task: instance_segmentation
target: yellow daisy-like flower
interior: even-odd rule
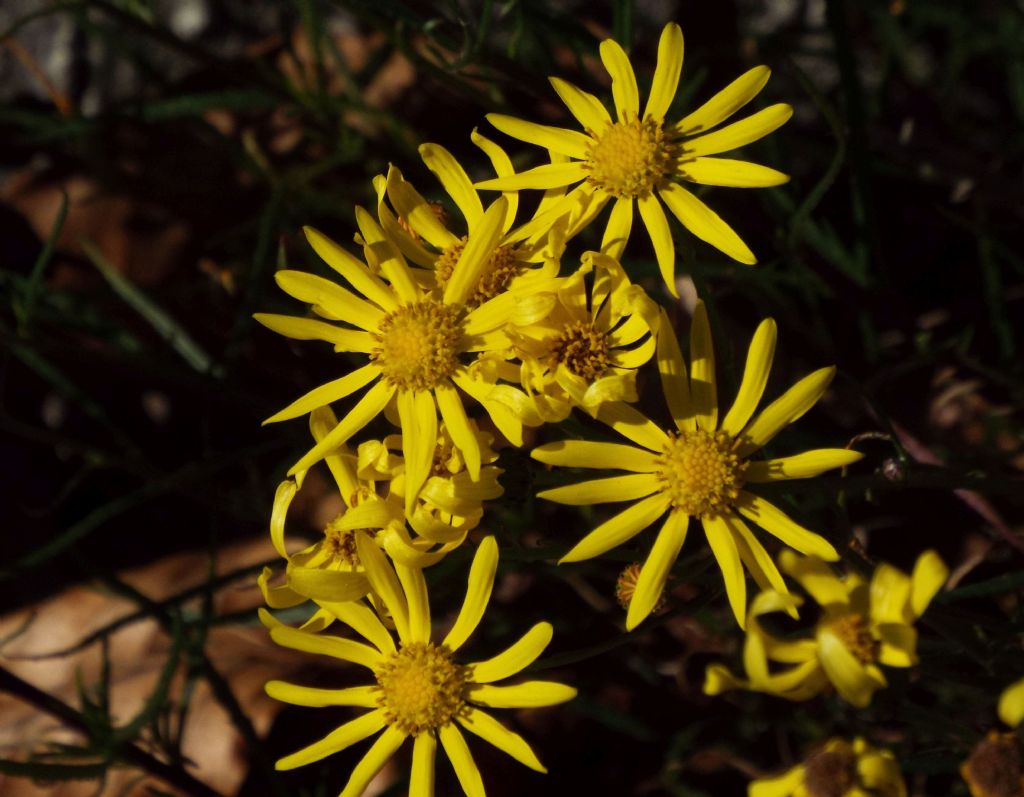
[[[574,406],[593,414],[607,401],[637,401],[636,372],[653,356],[655,349],[654,329],[658,326],[657,307],[640,286],[632,285],[618,261],[599,253],[584,253],[580,269],[562,281],[555,292],[534,295],[529,302],[521,302],[506,331],[522,364],[520,382],[544,422],[557,422],[566,418]],[[593,283],[588,297],[586,276],[593,273]]]
[[[368,668],[374,676],[373,684],[341,689],[312,688],[271,680],[265,688],[270,697],[304,707],[352,706],[370,709],[317,742],[277,761],[277,769],[291,769],[323,759],[383,730],[354,770],[340,797],[357,797],[408,737],[414,738],[409,797],[431,797],[434,793],[435,750],[440,741],[467,796],[485,795],[483,782],[460,727],[484,739],[535,771],[546,771],[526,741],[483,709],[551,706],[574,698],[576,690],[560,683],[536,680],[504,686],[494,684],[527,668],[545,649],[553,636],[550,624],[541,621],[512,646],[488,660],[461,665],[454,656],[476,628],[490,599],[498,560],[497,545],[491,536],[482,541],[472,563],[465,601],[451,630],[440,643],[433,643],[427,589],[421,570],[398,565],[393,569],[378,547],[364,534],[357,535],[357,546],[373,589],[386,606],[397,632],[397,641],[368,606],[351,602],[340,620],[366,639],[366,643],[276,624],[270,634],[276,643],[296,650],[328,656]]]
[[[800,526],[770,502],[746,489],[747,485],[810,477],[861,459],[860,453],[843,449],[821,449],[778,459],[751,461],[747,459],[818,402],[833,377],[834,368],[822,368],[804,378],[755,416],[772,364],[777,329],[771,318],[762,322],[753,336],[737,398],[724,418],[719,418],[713,347],[704,303],[697,303],[691,328],[689,376],[676,338],[664,313],[657,339],[657,359],[664,395],[676,428],[665,431],[625,403],[605,404],[595,416],[637,445],[569,440],[538,446],[531,456],[547,464],[571,467],[622,469],[631,473],[543,491],[539,496],[565,504],[581,505],[627,501],[637,502],[594,529],[559,561],[570,562],[593,558],[627,541],[668,513],[639,576],[625,624],[630,630],[647,617],[658,600],[685,539],[690,518],[699,519],[724,576],[727,595],[738,622],[743,627],[746,609],[745,566],[761,587],[786,592],[785,583],[767,552],[742,519],[752,520],[795,550],[833,560],[839,557],[827,540]]]
[[[265,421],[274,422],[295,418],[344,398],[372,385],[342,420],[290,469],[289,476],[307,468],[356,434],[392,401],[396,403],[401,425],[409,440],[405,451],[406,485],[406,513],[411,514],[417,493],[430,474],[438,432],[438,411],[465,460],[472,479],[480,478],[481,452],[457,388],[481,402],[500,431],[515,445],[522,445],[522,419],[492,395],[496,387],[482,382],[471,373],[466,357],[508,346],[501,331],[511,306],[500,297],[473,307],[468,302],[473,289],[498,246],[508,202],[500,197],[482,216],[453,266],[451,277],[439,293],[418,278],[367,211],[357,207],[356,214],[365,246],[373,255],[373,269],[318,232],[308,227],[305,235],[316,252],[363,297],[327,279],[300,271],[282,270],[275,275],[279,286],[292,297],[312,304],[314,311],[328,321],[271,314],[257,314],[255,318],[270,329],[292,338],[321,340],[334,344],[335,351],[365,354],[368,363],[311,391]]]
[[[793,700],[806,700],[833,685],[844,700],[857,707],[867,707],[875,691],[888,684],[879,666],[906,667],[916,665],[916,621],[945,582],[949,570],[935,551],[921,553],[910,576],[887,564],[878,565],[869,584],[854,573],[841,578],[821,560],[814,557],[799,557],[786,550],[779,556],[783,571],[795,578],[822,609],[813,637],[781,641],[763,630],[758,617],[787,609],[799,602],[797,598],[772,591],[762,592],[753,603],[742,657],[749,681],[738,679],[720,664],[707,667],[704,692],[712,695],[737,688],[770,693]],[[771,662],[785,667],[773,671]]]
[[[1024,797],[1024,770],[1020,740],[1016,733],[1003,733],[993,730],[975,746],[970,755],[961,765],[960,772],[970,791],[971,797]]]
[[[503,190],[553,188],[581,184],[567,195],[566,202],[579,202],[581,193],[590,205],[588,213],[595,216],[610,200],[614,203],[601,246],[606,253],[619,258],[630,236],[635,206],[651,238],[663,278],[674,295],[674,245],[662,202],[690,232],[741,263],[754,264],[756,257],[727,223],[680,183],[743,187],[764,187],[784,184],[789,176],[770,168],[740,160],[710,157],[742,147],[771,133],[790,118],[793,109],[787,104],[775,104],[718,130],[711,130],[751,101],[765,85],[771,72],[764,65],[751,69],[686,117],[672,123],[665,119],[677,91],[683,60],[683,35],[677,23],[668,23],[662,32],[651,92],[641,117],[637,81],[628,57],[620,45],[609,38],[600,44],[600,57],[610,75],[616,115],[614,120],[598,98],[561,79],[550,77],[552,85],[585,132],[552,127],[497,114],[488,114],[489,121],[503,133],[563,155],[568,161],[540,166],[517,175],[482,181],[476,187]]]
[[[749,784],[748,797],[906,797],[907,790],[897,762],[890,751],[875,748],[860,737],[851,742],[838,738],[829,740],[821,749],[808,757],[805,761],[781,775],[755,780]]]

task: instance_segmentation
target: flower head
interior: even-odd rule
[[[752,604],[743,657],[749,681],[739,680],[721,665],[711,665],[707,671],[704,690],[709,695],[736,688],[766,692],[793,700],[805,700],[833,686],[843,699],[857,707],[867,707],[875,691],[888,683],[879,665],[907,668],[917,663],[915,623],[945,581],[949,571],[934,550],[921,553],[910,576],[885,562],[877,567],[869,584],[854,573],[841,578],[817,557],[799,557],[786,550],[779,556],[782,569],[797,581],[822,609],[812,637],[781,640],[764,631],[759,618],[795,606],[799,599],[770,590],[760,594]]]
[[[584,132],[546,126],[498,114],[487,115],[490,122],[502,132],[560,155],[562,160],[511,176],[482,181],[477,187],[505,190],[578,186],[566,196],[566,203],[589,203],[586,213],[591,219],[610,201],[613,205],[600,249],[619,258],[630,236],[635,208],[649,233],[665,283],[674,294],[674,244],[662,203],[692,233],[741,263],[754,264],[757,259],[732,228],[681,183],[742,187],[776,186],[789,180],[785,174],[758,164],[713,156],[736,149],[766,136],[790,119],[792,108],[784,104],[775,104],[734,123],[713,130],[753,99],[766,84],[771,71],[763,65],[750,70],[684,118],[671,122],[666,116],[676,95],[683,62],[683,36],[678,24],[668,23],[662,32],[651,92],[641,117],[637,81],[630,60],[620,45],[609,38],[600,44],[600,58],[611,77],[615,119],[596,97],[558,78],[551,78],[552,85]]]
[[[573,699],[576,690],[559,683],[535,680],[512,685],[494,685],[528,667],[545,649],[553,636],[550,623],[538,623],[515,644],[490,659],[462,665],[455,656],[476,628],[485,611],[493,586],[499,554],[493,537],[483,540],[472,563],[465,601],[450,632],[439,642],[433,642],[427,588],[421,570],[398,564],[393,567],[365,533],[357,536],[357,547],[371,585],[385,607],[396,630],[397,641],[373,611],[360,601],[337,606],[338,618],[364,638],[365,642],[273,624],[270,636],[282,646],[354,663],[370,670],[374,679],[368,685],[338,689],[313,688],[271,680],[265,689],[274,698],[300,706],[355,706],[369,710],[338,728],[323,739],[277,761],[277,769],[290,769],[323,759],[383,730],[353,771],[341,797],[357,797],[408,737],[413,739],[412,769],[409,794],[417,797],[433,795],[435,751],[440,740],[467,795],[484,795],[481,777],[460,727],[484,739],[534,770],[546,771],[524,739],[503,725],[484,709],[544,707]]]
[[[851,743],[841,739],[831,739],[820,749],[808,756],[802,763],[780,775],[756,780],[749,785],[748,797],[862,797],[869,794],[879,797],[906,797],[907,790],[898,765],[890,751],[875,748],[860,737]]]
[[[539,496],[564,504],[578,504],[637,501],[593,530],[562,558],[562,562],[593,558],[627,541],[665,515],[665,519],[639,577],[626,620],[630,630],[652,612],[685,539],[691,518],[699,520],[724,576],[728,598],[738,622],[743,626],[746,610],[745,566],[761,587],[786,592],[786,585],[767,552],[743,520],[752,520],[796,551],[834,560],[839,557],[828,541],[797,524],[778,508],[749,489],[754,484],[809,477],[857,461],[862,455],[846,449],[821,449],[778,459],[748,461],[749,457],[815,404],[832,379],[834,368],[824,368],[804,378],[755,416],[770,370],[775,344],[775,324],[769,318],[755,331],[739,391],[731,409],[719,420],[713,348],[704,304],[698,302],[691,327],[689,375],[667,317],[663,314],[657,340],[657,359],[664,393],[675,427],[666,431],[621,401],[605,404],[595,415],[635,445],[569,440],[538,446],[531,455],[544,463],[569,467],[622,469],[630,473],[543,491]]]
[[[1024,797],[1024,768],[1020,741],[1016,733],[1003,733],[993,730],[975,746],[968,758],[961,764],[960,771],[964,780],[968,785],[972,797]]]

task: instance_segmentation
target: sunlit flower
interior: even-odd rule
[[[407,513],[431,470],[438,432],[438,411],[465,460],[472,479],[479,478],[482,457],[478,442],[469,423],[459,389],[481,403],[501,432],[515,445],[522,445],[522,418],[491,396],[495,387],[480,380],[471,370],[469,356],[508,346],[501,329],[511,307],[499,297],[474,307],[468,304],[469,297],[499,243],[508,203],[501,197],[484,213],[454,265],[451,276],[439,294],[420,280],[366,211],[357,207],[356,215],[365,246],[372,253],[373,269],[315,230],[306,228],[306,236],[315,251],[365,299],[327,279],[300,271],[282,270],[275,275],[279,286],[293,298],[310,303],[323,320],[257,313],[258,322],[291,338],[322,340],[333,344],[337,352],[354,352],[366,356],[366,364],[306,394],[267,420],[273,422],[296,418],[371,386],[335,427],[290,469],[289,476],[307,468],[362,429],[394,400],[402,430],[408,436],[405,453]]]
[[[1006,725],[1015,728],[1024,720],[1024,678],[1007,687],[1000,696],[997,709],[999,717]]]
[[[590,251],[583,256],[581,267],[561,282],[554,292],[534,294],[529,302],[521,302],[506,331],[521,362],[520,382],[544,422],[558,422],[567,417],[573,407],[580,407],[592,414],[608,401],[637,401],[636,372],[653,356],[655,349],[654,329],[658,326],[657,307],[640,286],[632,285],[619,263],[606,255]],[[587,276],[592,274],[592,285],[588,291]]]
[[[962,777],[968,785],[972,797],[1024,797],[1024,770],[1020,740],[1016,733],[1003,733],[993,730],[975,746],[970,755],[961,765],[960,770]]]
[[[795,597],[768,590],[760,594],[752,603],[743,656],[748,681],[740,680],[719,664],[708,666],[704,690],[709,695],[735,688],[766,692],[793,700],[805,700],[833,686],[845,701],[860,708],[869,705],[874,692],[888,684],[879,665],[908,668],[916,664],[917,633],[913,626],[947,578],[948,569],[934,550],[921,553],[910,576],[885,562],[877,567],[869,584],[854,573],[841,578],[819,558],[797,556],[786,550],[779,555],[782,569],[797,581],[822,609],[812,637],[778,639],[763,629],[760,617],[788,609],[800,601]]]
[[[313,763],[383,731],[354,769],[340,797],[357,797],[408,737],[413,737],[412,766],[409,790],[410,797],[430,797],[434,792],[435,751],[440,740],[466,795],[484,795],[483,782],[460,727],[484,739],[535,771],[546,771],[526,741],[483,709],[551,706],[574,698],[576,690],[560,683],[536,680],[503,686],[493,684],[523,671],[544,651],[553,636],[550,623],[538,623],[509,649],[487,660],[464,665],[454,656],[474,631],[487,607],[494,581],[499,551],[493,537],[483,540],[472,563],[465,601],[451,630],[440,643],[433,643],[427,589],[421,570],[398,565],[394,569],[366,534],[357,535],[357,548],[374,591],[382,599],[397,632],[397,642],[373,611],[360,601],[348,604],[341,619],[367,642],[277,625],[270,630],[273,640],[283,646],[367,667],[375,678],[371,685],[335,689],[313,688],[277,681],[268,682],[266,690],[273,698],[304,707],[351,706],[370,709],[320,740],[277,761],[276,768],[286,770]]]
[[[873,747],[861,738],[856,738],[852,744],[842,739],[831,739],[818,751],[807,757],[805,761],[781,775],[755,780],[749,784],[748,797],[869,797],[906,797],[907,790],[898,765],[891,752]]]
[[[785,123],[793,113],[787,104],[775,104],[715,131],[711,129],[736,113],[762,90],[771,72],[764,65],[751,69],[687,116],[671,123],[666,117],[675,97],[683,63],[683,35],[677,23],[668,23],[661,34],[656,70],[647,103],[641,117],[637,81],[628,57],[620,45],[609,38],[600,44],[600,58],[611,77],[616,119],[596,97],[556,77],[549,80],[584,132],[538,124],[498,114],[488,114],[488,120],[503,133],[563,156],[566,161],[543,165],[517,175],[482,181],[476,187],[507,191],[517,189],[548,189],[581,184],[567,195],[566,202],[579,202],[581,193],[594,216],[610,201],[614,202],[601,247],[604,252],[619,258],[629,238],[636,206],[652,241],[663,278],[673,294],[675,258],[673,241],[662,202],[690,232],[741,263],[754,264],[755,256],[728,224],[685,187],[681,182],[734,187],[766,187],[786,183],[788,176],[774,169],[740,160],[710,157],[736,149],[764,137]]]
[[[543,491],[540,496],[560,503],[577,505],[637,501],[593,530],[560,560],[567,563],[593,558],[625,542],[667,514],[643,567],[625,622],[631,630],[649,614],[661,595],[667,577],[684,542],[691,517],[701,520],[707,541],[722,571],[731,608],[742,627],[746,610],[745,566],[761,587],[786,592],[785,583],[767,552],[742,519],[752,520],[793,549],[832,560],[839,558],[827,540],[800,526],[770,502],[746,489],[748,485],[809,477],[857,461],[862,455],[846,449],[820,449],[777,459],[754,461],[748,459],[817,402],[832,379],[834,368],[823,368],[807,376],[755,416],[766,383],[774,354],[776,327],[771,319],[763,321],[753,336],[739,392],[730,410],[720,420],[716,386],[714,352],[704,303],[697,303],[691,328],[689,376],[668,318],[663,314],[656,347],[663,392],[676,428],[666,431],[625,403],[606,403],[596,416],[636,445],[569,440],[538,446],[531,456],[549,465],[625,470],[631,473]]]

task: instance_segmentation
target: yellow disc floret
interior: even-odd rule
[[[384,710],[386,721],[406,734],[414,735],[439,728],[451,721],[464,705],[463,692],[466,681],[465,667],[454,663],[445,648],[422,642],[403,643],[398,651],[391,654],[375,672],[378,690],[377,704]]]
[[[459,309],[433,300],[427,300],[403,306],[385,316],[374,336],[376,344],[370,354],[371,359],[380,367],[385,379],[400,388],[416,390],[429,390],[440,384],[454,372],[458,365],[459,346],[462,336]]]
[[[867,624],[862,616],[858,614],[849,614],[827,622],[826,627],[839,639],[849,652],[863,664],[867,664],[875,661],[878,649],[878,642],[873,636]]]
[[[663,453],[658,459],[657,477],[670,497],[673,508],[694,517],[717,514],[735,502],[743,483],[746,466],[733,451],[734,440],[724,432],[711,433],[703,430],[696,430],[670,436]]]
[[[600,135],[593,136],[585,164],[589,172],[587,179],[592,185],[620,198],[638,198],[647,196],[672,169],[674,158],[674,147],[664,134],[661,121],[653,119],[611,123]]]
[[[551,346],[550,356],[554,364],[561,364],[574,374],[588,381],[594,381],[605,373],[609,364],[609,345],[606,335],[593,328],[591,324],[577,321],[567,325]]]
[[[485,265],[478,280],[466,302],[470,306],[478,306],[504,291],[511,280],[517,273],[520,267],[515,246],[498,246]],[[437,281],[440,286],[445,286],[451,277],[469,238],[465,236],[446,248],[435,263],[435,272]]]

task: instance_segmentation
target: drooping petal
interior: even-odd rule
[[[381,663],[382,655],[378,650],[361,643],[335,636],[315,634],[282,625],[271,629],[270,633],[273,640],[278,645],[303,652],[327,656],[355,663],[372,669]]]
[[[496,113],[487,114],[488,121],[496,128],[517,139],[578,159],[586,159],[591,141],[589,137],[579,132],[535,123]]]
[[[686,228],[695,236],[713,246],[740,263],[751,265],[757,262],[756,257],[732,228],[704,203],[693,194],[677,183],[671,183],[659,190],[659,195],[669,209]]]
[[[745,458],[768,443],[784,428],[794,422],[816,404],[830,384],[837,370],[833,366],[820,369],[804,377],[791,387],[781,396],[761,411],[741,433],[737,453],[741,458]]]
[[[814,477],[826,471],[847,466],[863,458],[863,454],[849,449],[816,449],[792,456],[768,460],[750,462],[745,475],[745,481],[752,483],[779,481]]]
[[[471,565],[467,588],[463,603],[455,622],[442,643],[454,653],[474,632],[487,607],[493,587],[498,561],[498,546],[493,536],[488,536],[480,543]]]
[[[486,797],[485,791],[479,769],[476,764],[462,734],[454,723],[449,723],[438,728],[438,734],[442,745],[453,766],[459,783],[467,797]]]
[[[548,772],[528,744],[520,735],[514,733],[488,714],[477,708],[472,708],[467,712],[457,717],[458,722],[465,728],[533,770],[544,773]]]
[[[289,506],[297,492],[298,487],[295,481],[291,479],[287,479],[278,485],[274,498],[270,524],[270,535],[273,546],[280,556],[287,559],[288,555],[284,542],[286,517]]]
[[[668,222],[660,201],[652,192],[638,198],[638,205],[641,217],[648,232],[653,246],[661,275],[671,294],[678,299],[678,293],[675,282],[675,248]]]
[[[746,621],[746,579],[735,540],[730,529],[718,514],[703,517],[702,522],[709,545],[721,569],[730,606],[740,627],[745,629]]]
[[[479,197],[464,169],[446,148],[436,144],[426,143],[419,147],[419,153],[424,162],[440,181],[444,189],[455,203],[467,223],[469,231],[473,231],[483,214],[483,207]]]
[[[391,615],[400,639],[404,641],[410,640],[409,613],[408,602],[401,584],[394,569],[378,546],[364,532],[356,532],[356,540],[357,552],[373,591],[384,603]]]
[[[271,680],[265,684],[265,692],[273,699],[294,705],[309,707],[354,706],[371,708],[377,705],[378,688],[371,686],[360,686],[338,689],[315,688],[297,685],[277,680]]]
[[[760,323],[751,340],[746,359],[743,376],[736,398],[721,425],[721,429],[735,438],[751,418],[761,398],[769,376],[774,354],[777,336],[777,326],[773,319],[765,319]]]
[[[275,764],[276,770],[289,770],[319,761],[328,756],[341,751],[379,731],[385,725],[384,710],[377,709],[348,722],[338,728],[319,741],[278,760]]]
[[[745,161],[725,158],[698,157],[679,164],[677,174],[684,179],[699,184],[718,186],[748,188],[771,187],[785,184],[790,180],[789,175],[769,167]]]
[[[314,228],[308,226],[302,228],[307,240],[316,253],[333,269],[349,282],[353,287],[369,300],[388,312],[395,310],[399,304],[397,296],[384,282],[356,257]]]
[[[586,560],[597,556],[627,541],[656,521],[669,507],[670,498],[667,494],[659,493],[643,499],[596,527],[559,560],[559,564]]]
[[[407,738],[406,734],[392,726],[386,729],[366,753],[353,770],[345,787],[338,797],[360,797],[370,783]]]
[[[540,498],[568,505],[585,505],[636,500],[661,489],[661,484],[651,473],[640,473],[587,481],[542,491],[537,494]]]
[[[643,118],[663,119],[675,97],[682,68],[684,55],[684,40],[682,31],[678,24],[670,21],[663,29],[659,42],[656,68]]]
[[[574,698],[577,692],[575,688],[557,682],[545,681],[527,681],[510,686],[495,686],[488,684],[473,684],[467,689],[466,696],[470,701],[489,708],[529,708],[549,706],[565,702]]]
[[[574,116],[584,129],[592,133],[600,133],[612,120],[605,106],[593,95],[580,89],[575,85],[556,77],[550,77],[549,81],[570,112]]]
[[[633,198],[620,197],[615,200],[601,243],[601,252],[611,258],[620,259],[630,236],[633,218]]]
[[[599,51],[601,59],[612,80],[612,93],[619,123],[637,119],[639,115],[639,94],[635,74],[628,57],[621,45],[611,39],[606,39],[600,43]]]
[[[652,473],[657,467],[655,456],[649,450],[621,444],[575,440],[564,440],[536,446],[531,453],[531,457],[545,464],[556,466],[618,469],[642,473]]]
[[[833,546],[822,537],[799,525],[767,500],[746,491],[741,491],[735,503],[735,508],[744,516],[777,537],[786,545],[801,553],[819,557],[827,561],[836,561],[840,558]]]
[[[546,648],[552,639],[553,629],[549,622],[538,622],[515,643],[490,659],[470,665],[470,682],[477,684],[491,683],[517,674],[534,662]]]
[[[415,737],[414,742],[410,780],[409,797],[434,797],[435,767],[437,739],[433,732],[421,732]]]
[[[362,388],[381,374],[380,368],[375,363],[369,363],[337,379],[315,388],[267,419],[262,423],[267,424],[296,418],[348,396]]]
[[[627,631],[631,631],[653,611],[663,593],[668,576],[685,541],[689,520],[688,516],[680,512],[670,512],[657,536],[653,547],[642,567],[628,608],[625,626]]]
[[[789,104],[780,103],[763,109],[752,115],[720,129],[688,140],[683,145],[686,156],[706,156],[733,150],[766,136],[785,123],[792,116],[793,110]]]
[[[675,133],[688,135],[707,130],[728,118],[755,97],[768,81],[771,73],[767,66],[758,66],[749,70],[731,83],[694,111],[674,125]]]
[[[291,567],[288,573],[289,586],[301,595],[318,602],[342,602],[358,600],[369,592],[369,583],[363,574],[354,572],[345,572],[303,567]]]

